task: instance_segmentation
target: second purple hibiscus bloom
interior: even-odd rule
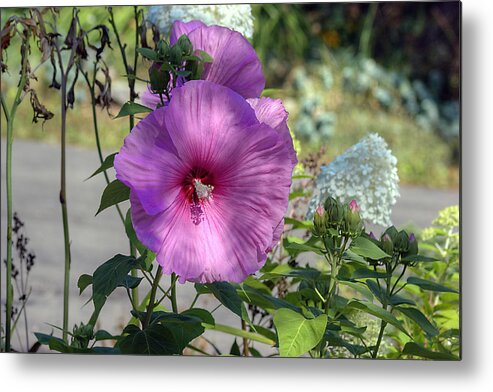
[[[177,20],[172,26],[170,38],[170,45],[175,44],[181,35],[186,34],[190,40],[194,50],[203,50],[213,58],[212,63],[205,64],[201,80],[207,80],[228,87],[245,98],[259,98],[265,86],[265,80],[262,70],[261,63],[254,49],[247,39],[237,32],[221,26],[207,26],[199,21],[193,21],[186,23]],[[141,100],[144,105],[153,109],[160,103],[160,97],[146,89],[141,95]],[[178,86],[183,85],[183,81],[179,79]]]

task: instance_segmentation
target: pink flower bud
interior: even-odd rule
[[[414,233],[411,233],[409,237],[409,242],[414,242],[416,241],[416,237],[415,237]]]
[[[376,238],[373,232],[371,231],[370,230],[369,236],[371,239],[376,240]]]
[[[319,205],[316,209],[316,214],[320,215],[318,216],[323,216],[325,212],[325,210],[323,206],[324,205]]]
[[[349,204],[349,207],[352,212],[355,213],[360,211],[360,208],[356,201],[356,200],[353,199]]]

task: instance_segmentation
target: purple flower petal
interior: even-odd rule
[[[126,140],[123,148],[115,160],[116,175],[131,188],[131,204],[132,220],[138,237],[142,243],[157,253],[157,260],[162,266],[165,273],[177,272],[181,281],[211,282],[223,280],[241,282],[265,263],[267,252],[271,249],[274,237],[279,238],[279,227],[287,208],[293,166],[285,144],[275,129],[258,121],[252,108],[243,98],[229,89],[206,81],[192,81],[176,91],[168,107],[156,110],[143,119]]]
[[[197,28],[202,27],[207,27],[204,23],[198,20],[194,20],[189,22],[175,21],[172,26],[171,30],[170,39],[170,44],[172,45],[176,43],[181,36],[185,34],[187,35]]]
[[[247,39],[239,33],[223,27],[217,26],[196,27],[188,36],[193,46],[194,50],[203,50],[213,58],[213,62],[205,65],[202,79],[214,82],[228,87],[235,91],[246,98],[254,98],[259,97],[265,86],[265,81],[262,69],[261,63],[254,49]]]
[[[285,144],[291,158],[294,167],[298,162],[295,149],[294,150],[293,141],[287,124],[288,118],[288,114],[284,107],[280,99],[273,99],[265,97],[260,98],[253,98],[247,100],[254,110],[258,120],[262,123],[265,123],[276,130]]]

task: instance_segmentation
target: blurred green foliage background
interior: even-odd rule
[[[384,137],[399,160],[398,168],[402,183],[439,187],[458,187],[460,104],[460,4],[456,2],[396,3],[378,3],[262,4],[251,6],[255,19],[255,32],[252,42],[262,60],[270,95],[283,99],[290,114],[290,126],[301,143],[300,158],[307,159],[318,153],[318,159],[325,164],[369,132],[376,132]],[[56,116],[45,124],[32,122],[32,111],[27,100],[20,106],[15,128],[15,137],[40,139],[50,142],[59,142],[59,96],[56,90],[47,89],[52,77],[49,62],[41,67],[35,87],[41,100]],[[98,117],[103,147],[111,152],[120,147],[127,132],[127,122],[112,118],[129,96],[121,58],[115,42],[114,49],[104,53],[103,57],[111,70],[113,103],[110,113],[101,110]],[[68,117],[68,142],[92,148],[95,144],[88,90],[82,79],[76,91],[76,102]],[[8,71],[2,75],[2,92],[11,100],[17,82],[19,65],[19,44],[14,44],[6,51]],[[112,7],[129,54],[133,51],[135,32],[132,7]],[[108,13],[105,7],[81,7],[80,20],[87,27],[102,23],[107,25]],[[60,10],[59,28],[68,29],[72,9],[68,7]],[[25,13],[26,9],[2,9],[2,27],[9,15]],[[145,78],[148,64],[139,60],[138,74]],[[34,49],[32,64],[36,64],[37,53]],[[146,85],[140,82],[140,92]]]

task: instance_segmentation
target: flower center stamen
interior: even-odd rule
[[[207,200],[211,200],[213,197],[212,192],[215,186],[203,184],[201,180],[197,179],[193,179],[193,185],[195,189],[195,193],[197,197],[200,201]]]

